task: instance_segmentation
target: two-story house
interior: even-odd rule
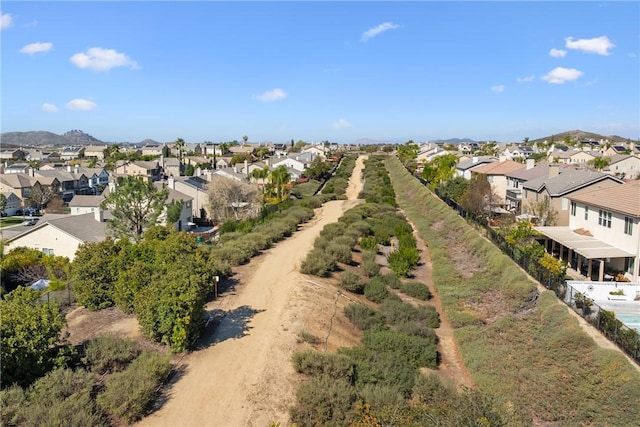
[[[466,179],[471,179],[471,174],[474,169],[489,163],[498,162],[498,158],[491,156],[473,156],[469,159],[463,160],[461,157],[456,167],[455,176],[460,176]]]
[[[614,176],[595,171],[575,169],[561,170],[559,164],[549,164],[549,176],[532,179],[523,183],[522,212],[528,214],[535,214],[536,206],[543,201],[547,201],[549,210],[555,212],[555,224],[542,224],[547,225],[567,226],[569,221],[569,196],[580,190],[589,189],[593,190],[613,187],[622,184],[622,180]]]
[[[500,206],[505,204],[507,187],[507,179],[506,174],[519,170],[525,169],[526,165],[512,160],[505,160],[500,162],[493,162],[479,166],[471,170],[471,174],[485,175],[491,187],[493,195],[494,193],[498,198],[498,200],[491,200],[491,206]]]
[[[608,165],[602,171],[626,180],[632,180],[640,178],[640,157],[632,155],[621,154],[616,154],[608,157],[610,161]]]
[[[506,181],[506,208],[516,214],[521,214],[522,194],[523,193],[522,184],[532,179],[549,176],[549,164],[545,161],[535,163],[533,159],[527,159],[525,168],[517,169],[511,172],[505,173]],[[563,165],[559,168],[569,167],[573,166]]]
[[[640,181],[634,181],[624,184],[606,188],[579,191],[569,196],[569,219],[568,226],[560,227],[535,227],[551,241],[552,252],[556,252],[560,258],[570,264],[571,268],[581,271],[589,280],[595,275],[599,281],[613,277],[620,272],[631,282],[640,283]]]
[[[163,175],[162,168],[158,161],[117,161],[114,173],[117,175],[140,176],[144,177],[151,182],[159,181]]]

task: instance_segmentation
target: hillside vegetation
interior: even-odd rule
[[[389,158],[387,165],[397,196],[397,202],[416,225],[422,238],[428,244],[433,264],[433,277],[446,313],[457,329],[456,336],[465,363],[479,390],[530,414],[536,425],[589,426],[635,426],[640,416],[640,407],[628,403],[636,400],[640,386],[640,375],[619,352],[599,348],[551,291],[538,292],[534,283],[500,250],[483,238],[450,208],[425,187],[411,177],[396,158]]]

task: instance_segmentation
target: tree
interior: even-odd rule
[[[234,165],[239,163],[243,163],[245,161],[249,162],[253,162],[253,158],[251,154],[247,153],[238,153],[234,155],[233,155],[230,161],[231,164]]]
[[[175,144],[178,149],[178,157],[180,162],[180,166],[182,166],[183,161],[183,157],[185,146],[185,141],[181,138],[177,138],[175,142]]]
[[[118,270],[123,265],[116,265],[113,261],[121,250],[121,246],[112,239],[108,238],[100,242],[81,244],[71,266],[74,285],[74,292],[79,303],[91,310],[96,310],[112,306],[114,302],[113,295],[114,284],[118,276]]]
[[[171,151],[168,145],[165,144],[162,148],[162,156],[166,158],[171,156]]]
[[[55,192],[48,186],[43,185],[38,182],[36,182],[32,187],[28,197],[30,201],[31,201],[37,205],[38,209],[40,209],[55,197]]]
[[[460,202],[462,196],[465,192],[468,182],[463,176],[458,176],[445,182],[440,185],[439,193],[442,198],[447,198],[455,201]]]
[[[171,225],[179,221],[181,216],[184,204],[184,200],[173,200],[167,207],[166,219],[167,225]]]
[[[441,183],[447,181],[452,178],[455,172],[457,163],[457,156],[454,154],[447,154],[436,157],[425,165],[422,174],[423,179],[429,182],[429,187],[433,189],[437,188]]]
[[[159,190],[150,182],[146,182],[140,177],[127,176],[123,179],[101,204],[102,209],[110,209],[114,218],[107,223],[117,237],[129,237],[136,241],[141,238],[145,228],[156,224],[158,218],[164,209],[164,204],[168,196],[168,189]]]
[[[538,222],[543,225],[548,226],[555,226],[558,214],[558,213],[552,205],[550,199],[548,195],[544,195],[539,201],[530,203],[524,209],[530,214],[538,218]]]
[[[0,212],[3,212],[5,209],[8,201],[6,196],[4,194],[0,194]]]
[[[248,217],[256,216],[260,208],[260,199],[256,186],[229,178],[220,177],[212,180],[209,186],[209,195],[212,217],[219,221],[225,221],[229,219],[239,220]]]
[[[66,360],[69,348],[60,336],[60,332],[66,324],[66,320],[56,302],[38,302],[39,292],[28,288],[19,287],[0,300],[0,312],[1,350],[0,355],[2,374],[2,386],[9,386],[16,383],[22,386],[26,386],[56,366],[62,365]]]
[[[195,170],[194,166],[190,163],[186,165],[184,173],[185,176],[192,176],[195,174]]]
[[[419,147],[413,140],[409,140],[403,145],[398,146],[397,150],[397,154],[401,162],[404,164],[408,163],[409,161],[417,158]]]
[[[485,214],[490,204],[490,198],[492,191],[491,186],[487,179],[486,175],[482,174],[474,174],[470,180],[463,194],[460,199],[460,205],[465,211],[478,217],[480,217]]]
[[[242,137],[243,141],[243,145],[244,143],[246,146],[248,139],[248,135],[247,137],[246,135]]]
[[[281,201],[284,197],[286,193],[286,186],[291,182],[291,176],[285,166],[281,165],[274,169],[271,173],[271,182],[275,189],[278,201]]]
[[[588,161],[588,164],[594,168],[599,171],[601,171],[607,167],[610,163],[611,160],[610,157],[606,157],[602,156],[604,157],[595,157],[592,159]]]

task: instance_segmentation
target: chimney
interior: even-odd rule
[[[472,164],[474,164],[478,163],[478,159],[479,160],[477,156],[473,156],[472,159]]]
[[[244,171],[242,171],[246,174],[249,174],[248,167],[248,161],[246,158],[244,161]]]
[[[199,166],[198,168],[196,168],[195,172],[195,176],[198,177],[202,175],[202,170]]]
[[[173,176],[169,176],[167,180],[168,188],[175,190],[175,180]]]
[[[104,222],[103,213],[102,209],[99,207],[94,210],[94,217],[97,222]]]
[[[499,158],[499,162],[503,162],[507,160],[507,159],[505,155],[500,155]]]
[[[80,165],[76,164],[74,170],[74,171],[76,174],[79,173],[79,166]]]
[[[528,170],[532,169],[535,165],[535,159],[531,158],[527,158],[529,159],[526,159],[526,170]]]
[[[67,165],[67,169],[66,167],[67,172],[71,173],[72,172],[72,168],[71,165]]]
[[[560,165],[558,164],[549,164],[549,178],[551,178],[555,177],[559,175],[559,171]]]

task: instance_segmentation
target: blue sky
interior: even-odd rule
[[[574,129],[640,139],[640,2],[333,2],[147,2],[58,2],[2,1],[1,8],[1,82],[2,132],[44,130],[59,133],[78,128],[106,142],[138,142],[146,138],[164,142],[182,138],[189,142],[241,140],[245,134],[253,142],[320,141],[351,143],[364,138],[398,142],[460,137],[505,142],[532,139]]]

